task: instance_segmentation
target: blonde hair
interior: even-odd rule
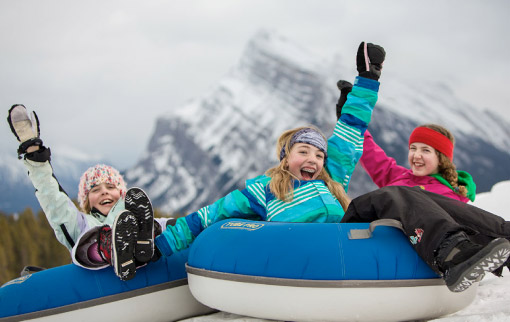
[[[87,214],[91,212],[91,209],[89,200],[88,195],[85,198],[84,202],[83,200],[83,205],[81,207],[83,212]]]
[[[322,135],[325,141],[328,141],[317,128],[312,126],[306,126],[288,130],[281,134],[277,142],[276,149],[276,154],[279,160],[282,148],[284,149],[285,155],[278,165],[266,171],[267,176],[272,177],[269,186],[271,192],[279,199],[287,202],[293,200],[293,180],[298,178],[293,175],[288,169],[288,164],[287,160],[291,150],[290,141],[295,133],[303,129],[310,128],[315,130]],[[324,166],[316,179],[323,180],[325,184],[330,191],[338,200],[345,212],[350,201],[342,185],[332,179],[325,169]]]
[[[456,169],[456,165],[444,154],[436,150],[436,155],[437,153],[439,161],[438,168],[438,172],[444,179],[450,183],[456,193],[462,196],[466,197],[468,192],[466,187],[463,185],[459,185],[458,180],[458,175]],[[435,124],[425,124],[420,127],[425,127],[433,130],[445,136],[455,145],[455,139],[452,133],[447,129],[439,125]]]

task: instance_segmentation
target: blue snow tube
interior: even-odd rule
[[[476,295],[476,286],[462,293],[450,292],[443,280],[417,255],[408,238],[400,229],[385,225],[397,223],[384,221],[382,226],[365,223],[292,223],[228,220],[217,223],[206,229],[199,235],[191,246],[187,266],[189,287],[194,297],[203,304],[222,311],[265,319],[289,321],[364,321],[427,320],[458,311],[471,303]]]
[[[0,321],[16,321],[28,319],[46,318],[79,310],[92,309],[96,306],[135,298],[139,299],[143,296],[155,292],[182,289],[179,294],[189,292],[185,267],[188,256],[188,251],[183,251],[168,257],[164,257],[137,270],[136,277],[128,281],[121,281],[114,273],[112,267],[99,270],[88,270],[71,264],[44,270],[18,278],[6,283],[0,287]],[[203,306],[197,302],[195,306],[190,306],[187,312],[175,312],[175,317],[192,316],[197,309],[199,314]],[[161,310],[154,310],[147,306],[142,309],[155,312]],[[165,317],[172,321],[172,316]],[[116,313],[120,318],[121,312]]]
[[[415,252],[406,236],[397,228],[385,226],[376,227],[369,239],[350,239],[351,232],[369,229],[369,223],[296,223],[262,222],[242,220],[227,220],[216,224],[204,230],[193,243],[189,253],[188,268],[197,268],[202,270],[253,276],[311,280],[394,280],[417,279],[435,279],[439,277]]]

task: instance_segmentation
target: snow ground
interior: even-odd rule
[[[499,278],[491,274],[487,275],[480,283],[477,291],[477,295],[473,303],[464,309],[448,316],[432,320],[443,322],[493,322],[510,321],[510,272],[505,268],[503,273],[504,277]],[[473,204],[476,206],[496,214],[510,221],[510,181],[504,181],[495,185],[490,192],[479,194]],[[212,314],[206,315],[183,320],[180,322],[218,322],[222,321],[239,322],[267,322],[273,320],[268,320],[242,316],[225,312],[220,312]]]

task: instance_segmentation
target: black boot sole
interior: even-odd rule
[[[134,258],[134,252],[137,238],[138,230],[136,218],[130,211],[124,211],[115,218],[112,229],[112,252],[113,250],[112,263],[116,275],[122,280],[131,280],[136,274],[136,266]]]
[[[468,288],[477,280],[483,278],[486,272],[491,272],[497,269],[506,262],[510,254],[510,242],[503,238],[499,238],[492,241],[469,259],[451,268],[446,274],[445,281],[451,292],[462,292]]]
[[[125,208],[131,212],[136,216],[138,227],[138,237],[135,249],[134,255],[137,260],[142,263],[148,262],[152,259],[154,252],[154,215],[152,205],[146,193],[140,188],[135,187],[129,189],[126,194],[125,201]]]

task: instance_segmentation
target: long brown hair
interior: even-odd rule
[[[310,128],[315,130],[323,136],[324,140],[327,140],[318,129],[312,126],[303,126],[283,132],[277,141],[276,150],[277,157],[280,158],[280,153],[283,147],[285,151],[285,155],[278,165],[266,171],[267,176],[272,177],[269,186],[272,193],[279,199],[287,202],[293,200],[293,180],[298,178],[293,175],[288,169],[288,164],[287,160],[291,149],[290,142],[294,134],[299,131],[306,128]],[[350,200],[341,184],[333,180],[324,167],[323,167],[317,178],[318,180],[322,180],[331,192],[338,200],[345,212],[350,202]]]
[[[456,169],[456,165],[444,154],[436,150],[436,155],[437,153],[439,161],[438,168],[438,172],[444,179],[450,183],[456,193],[462,196],[467,197],[467,188],[463,185],[459,185],[458,180],[458,175]],[[447,129],[439,125],[435,124],[425,124],[420,127],[425,127],[433,130],[445,136],[455,145],[455,139],[452,133]]]

